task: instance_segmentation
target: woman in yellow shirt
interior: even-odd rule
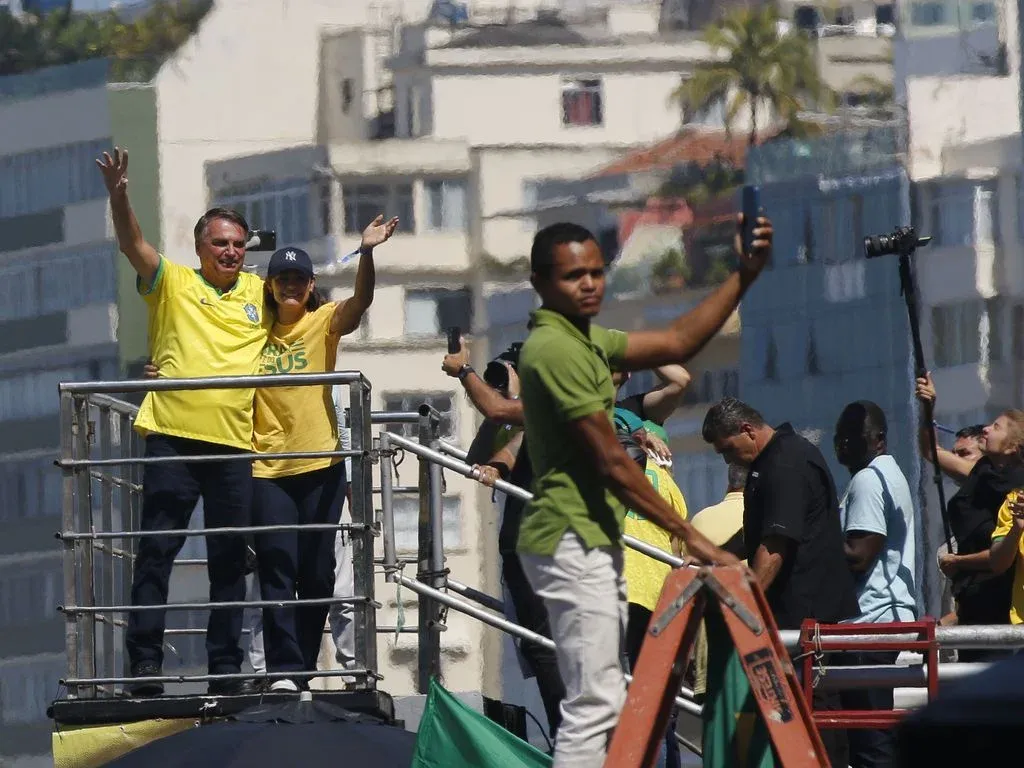
[[[316,289],[311,257],[299,248],[283,248],[271,255],[265,287],[266,303],[275,318],[260,365],[263,375],[334,371],[339,338],[357,329],[373,298],[375,277],[372,250],[391,236],[399,221],[378,216],[363,233],[353,296],[342,302],[328,302]],[[258,460],[253,465],[253,526],[338,523],[347,486],[344,461],[338,457]],[[337,450],[340,440],[331,385],[261,388],[255,394],[253,445],[256,453],[313,452]],[[329,598],[333,595],[335,576],[335,530],[301,531],[256,534],[254,538],[261,595],[265,601]],[[266,663],[269,672],[315,670],[329,606],[323,605],[264,607],[263,616]],[[305,680],[283,679],[272,682],[271,691],[296,691]]]

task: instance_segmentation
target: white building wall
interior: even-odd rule
[[[577,70],[576,65],[554,73],[523,73],[512,69],[436,77],[433,82],[433,135],[438,138],[465,138],[473,144],[546,145],[570,146],[645,143],[660,139],[679,128],[680,110],[669,97],[680,84],[679,72],[636,71],[603,74],[603,68],[595,64],[595,71]],[[603,123],[591,126],[566,126],[562,124],[562,86],[568,79],[601,79]]]

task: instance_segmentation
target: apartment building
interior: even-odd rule
[[[0,443],[3,470],[0,474],[0,760],[18,765],[15,756],[48,755],[52,725],[45,715],[65,668],[63,621],[56,607],[64,602],[61,555],[52,535],[61,528],[62,485],[60,472],[52,465],[60,446],[57,387],[58,381],[120,378],[123,360],[138,356],[144,340],[131,330],[139,325],[137,306],[121,300],[133,286],[118,258],[110,230],[105,189],[93,159],[116,142],[153,147],[155,107],[148,89],[109,85],[106,62],[98,61],[0,79],[0,246],[0,325],[0,418],[4,423]],[[155,225],[157,212],[151,165],[141,155],[132,180],[138,217],[147,225]]]

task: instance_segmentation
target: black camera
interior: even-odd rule
[[[908,226],[898,228],[889,234],[864,237],[865,258],[874,258],[889,255],[902,255],[912,253],[916,248],[927,244],[932,239],[928,237],[918,237],[915,229]]]
[[[504,352],[487,364],[482,378],[491,387],[507,394],[509,383],[509,377],[508,366],[517,371],[518,362],[523,342],[515,342]]]

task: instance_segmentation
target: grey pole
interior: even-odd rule
[[[74,458],[75,402],[73,395],[63,392],[60,396],[61,444],[61,459],[68,460]],[[78,602],[76,571],[78,542],[64,540],[62,544],[63,550],[63,604],[73,604]],[[65,614],[65,643],[67,666],[67,677],[73,679],[80,677],[79,661],[79,615]],[[74,470],[65,468],[61,471],[63,475],[62,524],[63,530],[74,530],[77,516],[75,506],[76,492],[76,479]],[[79,694],[78,688],[69,687],[69,698],[77,698]]]
[[[391,448],[390,435],[386,432],[381,432],[378,442],[380,461],[380,493],[382,516],[383,542],[383,563],[387,580],[394,581],[394,574],[398,567],[394,525],[393,500],[393,467],[391,457]]]
[[[439,500],[440,492],[437,474],[429,457],[419,452],[419,485],[420,489],[418,525],[418,579],[435,587],[435,571],[440,571],[440,567],[435,568],[435,537],[434,518],[440,518]],[[435,601],[432,594],[420,591],[418,595],[418,642],[417,693],[428,693],[431,678],[440,677],[440,625],[437,621],[441,605]],[[420,414],[418,429],[419,444],[409,442],[434,453],[430,446],[434,439],[433,430],[437,419],[429,410],[422,410]]]
[[[374,672],[378,669],[375,600],[373,520],[372,467],[368,457],[371,444],[370,383],[361,376],[349,383],[350,403],[349,414],[351,421],[349,425],[354,450],[361,454],[352,458],[352,506],[351,510],[353,529],[351,533],[354,595],[365,599],[354,606],[355,631],[354,639],[356,663]],[[376,687],[376,676],[366,678],[367,687]]]

